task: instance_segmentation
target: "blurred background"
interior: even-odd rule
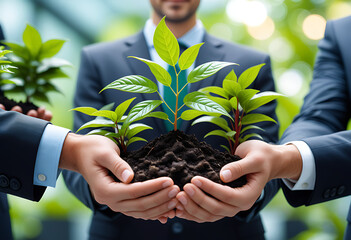
[[[278,116],[281,124],[280,128],[281,134],[298,112],[311,81],[318,40],[322,38],[327,20],[339,18],[351,14],[351,3],[347,1],[317,0],[268,0],[264,1],[254,0],[202,0],[198,14],[208,32],[224,39],[253,47],[271,54],[274,75],[278,92],[285,94],[287,98],[279,99]],[[66,128],[72,128],[72,101],[79,64],[81,47],[95,42],[108,41],[124,37],[139,31],[143,26],[151,11],[149,1],[143,0],[118,1],[114,0],[0,0],[0,22],[8,41],[22,43],[22,34],[27,23],[37,27],[44,41],[54,38],[68,39],[58,56],[72,62],[75,67],[65,69],[71,79],[58,79],[54,82],[64,94],[52,93],[49,97],[53,104],[45,106],[54,113],[53,123]],[[90,215],[90,211],[69,193],[60,177],[56,189],[48,189],[40,203],[35,203],[15,197],[10,197],[11,213],[15,238],[19,240],[30,239],[70,239],[75,240],[86,239]],[[267,240],[302,239],[342,239],[350,198],[345,198],[311,207],[302,207],[295,209],[289,206],[280,192],[273,201],[263,212]]]

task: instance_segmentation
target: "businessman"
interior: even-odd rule
[[[270,59],[267,55],[242,46],[224,41],[209,35],[205,30],[200,20],[196,19],[196,11],[200,3],[200,0],[176,1],[170,1],[150,0],[153,10],[150,18],[140,32],[127,38],[107,43],[94,44],[83,49],[74,102],[75,106],[88,106],[99,108],[111,102],[118,104],[129,98],[134,96],[140,101],[148,99],[158,99],[158,95],[146,94],[133,94],[108,90],[98,94],[100,90],[113,81],[126,75],[139,74],[156,81],[146,65],[127,56],[135,56],[153,60],[168,68],[166,64],[159,59],[153,46],[153,33],[161,18],[165,15],[167,25],[181,44],[188,47],[201,42],[205,43],[200,50],[195,66],[211,61],[225,61],[239,63],[240,67],[235,68],[236,75],[240,75],[245,69],[258,64],[265,63],[266,65],[262,70],[257,79],[251,87],[263,91],[274,91],[274,84],[271,72]],[[264,229],[258,212],[267,204],[277,191],[279,187],[278,181],[273,181],[268,184],[261,198],[247,212],[241,212],[241,218],[221,216],[221,220],[214,223],[207,223],[201,224],[189,215],[187,219],[175,218],[163,225],[156,221],[145,221],[129,217],[119,211],[115,212],[111,211],[111,206],[103,205],[94,200],[89,193],[89,186],[79,174],[70,172],[64,172],[65,181],[69,189],[86,205],[93,210],[93,216],[90,228],[90,239],[139,239],[147,236],[151,239],[217,239],[230,237],[234,239],[264,239]],[[147,118],[142,122],[153,127],[153,131],[146,132],[139,136],[151,140],[167,132],[165,123],[160,119]],[[198,139],[203,140],[203,136],[208,132],[216,128],[210,124],[197,125],[190,127],[190,122],[183,121],[179,129],[189,134],[195,134]],[[228,68],[203,81],[191,84],[190,92],[206,86],[213,85],[220,86],[223,80],[231,69]],[[277,142],[278,125],[266,122],[259,126],[265,129],[264,138],[267,142]],[[275,111],[276,103],[273,102],[262,107],[258,111],[276,119]],[[92,119],[76,112],[74,123],[75,129]],[[205,140],[216,148],[226,143],[220,139],[214,137]],[[135,144],[130,150],[136,149],[142,145]],[[170,210],[174,209],[174,205],[169,205]],[[160,85],[160,91],[164,91]],[[113,210],[117,206],[112,206]]]
[[[327,22],[324,38],[318,43],[319,51],[315,62],[314,73],[309,92],[305,99],[300,112],[291,125],[282,136],[281,142],[288,145],[271,145],[256,141],[250,141],[240,145],[236,153],[245,158],[239,162],[230,164],[222,168],[222,178],[226,181],[231,181],[242,175],[248,174],[252,180],[247,186],[237,191],[236,196],[244,202],[252,202],[256,200],[245,194],[255,190],[258,194],[268,180],[276,178],[283,178],[283,190],[286,198],[291,205],[295,207],[315,204],[346,196],[351,194],[351,179],[350,175],[351,163],[350,159],[351,153],[351,132],[346,130],[351,114],[351,51],[349,47],[351,40],[351,32],[347,30],[351,27],[351,17],[344,18]],[[347,218],[348,224],[344,238],[351,239],[351,230],[350,223],[351,215],[350,211]]]

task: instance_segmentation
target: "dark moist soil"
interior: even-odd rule
[[[26,102],[18,102],[11,100],[6,97],[2,95],[0,95],[0,103],[4,105],[5,106],[5,110],[10,110],[15,106],[20,106],[22,109],[23,114],[27,114],[29,110],[37,110],[38,108],[39,107],[33,104],[34,103]]]
[[[190,182],[193,176],[203,176],[215,182],[227,185],[233,187],[240,187],[246,184],[247,181],[245,176],[229,183],[224,183],[220,180],[219,173],[221,168],[228,163],[240,160],[240,157],[231,155],[227,152],[221,152],[204,142],[199,142],[194,135],[188,135],[181,131],[172,131],[165,135],[162,135],[149,143],[139,150],[130,152],[126,156],[122,156],[132,168],[135,174],[134,181],[139,182],[164,176],[171,177],[176,185],[182,189],[185,184]]]

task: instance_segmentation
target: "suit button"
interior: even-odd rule
[[[177,222],[172,225],[172,229],[173,233],[178,234],[180,234],[183,230],[183,225],[181,223]]]
[[[9,179],[4,175],[0,175],[0,187],[5,188],[9,186]]]
[[[10,181],[10,188],[13,190],[18,191],[21,187],[21,183],[16,178],[12,178]]]
[[[323,197],[324,198],[326,199],[330,197],[330,189],[328,189],[324,192]]]
[[[332,188],[330,192],[330,196],[333,197],[335,197],[337,192],[337,189],[336,188]]]
[[[343,194],[345,190],[345,186],[340,186],[337,191],[338,196],[339,195],[342,195]]]

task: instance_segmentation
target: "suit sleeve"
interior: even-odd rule
[[[289,203],[293,206],[309,205],[319,203],[351,194],[351,178],[348,171],[351,167],[350,155],[351,153],[351,132],[345,131],[350,115],[350,109],[344,65],[339,48],[338,43],[334,35],[333,22],[328,22],[325,33],[325,37],[319,42],[319,52],[315,63],[314,74],[309,93],[305,98],[300,114],[296,117],[293,123],[286,131],[281,139],[282,143],[294,140],[301,140],[306,142],[311,149],[315,159],[316,169],[316,176],[315,189],[312,191],[290,191],[283,183],[283,191]]]
[[[38,119],[26,116],[16,112],[6,111],[0,110],[0,151],[2,155],[0,159],[0,191],[6,193],[14,195],[31,200],[39,201],[47,187],[33,185],[33,177],[36,158],[39,145],[42,134],[48,122]]]

